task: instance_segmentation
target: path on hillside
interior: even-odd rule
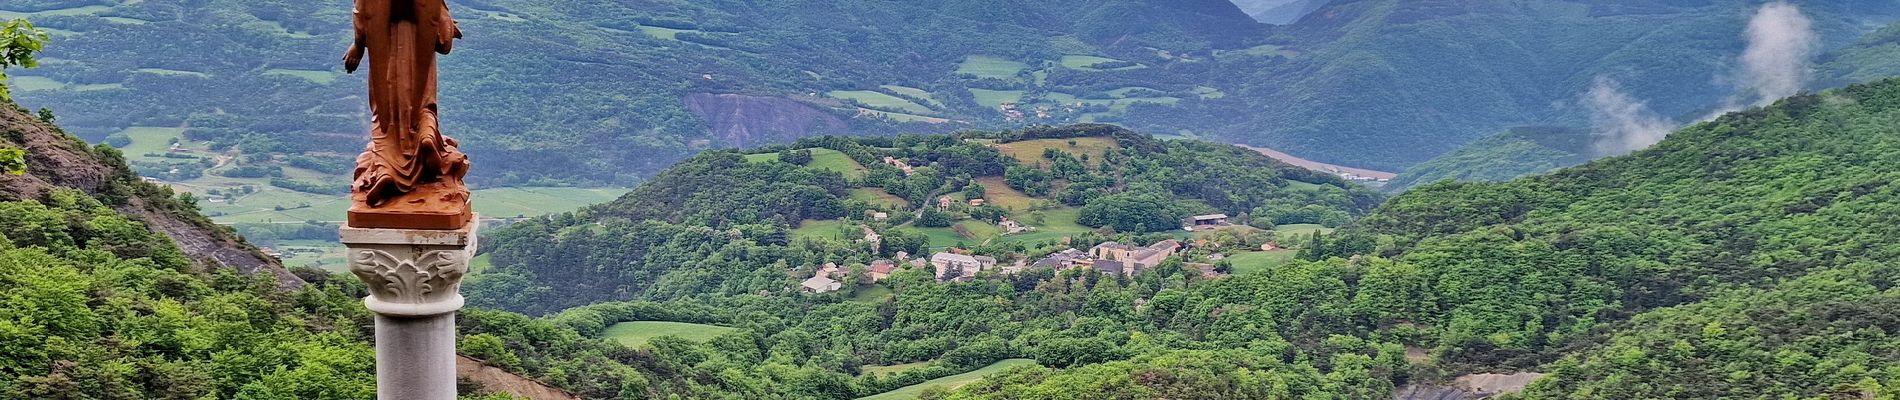
[[[1359,176],[1377,179],[1392,179],[1397,177],[1397,173],[1387,172],[1361,168],[1349,167],[1325,163],[1304,159],[1290,154],[1269,148],[1237,145],[1296,166],[1312,170],[1337,174],[1342,173],[1348,173]]]

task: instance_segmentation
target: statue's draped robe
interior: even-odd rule
[[[443,0],[357,0],[355,18],[357,45],[367,49],[369,65],[368,87],[372,117],[372,141],[357,161],[355,190],[366,194],[369,206],[379,206],[414,190],[419,185],[452,178],[457,185],[466,172],[468,159],[455,148],[455,142],[440,133],[436,115],[437,105],[436,53],[448,54],[459,33]]]

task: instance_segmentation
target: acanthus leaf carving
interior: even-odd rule
[[[421,251],[413,260],[380,249],[355,249],[351,259],[351,272],[368,285],[374,297],[381,301],[396,304],[424,304],[436,302],[456,293],[456,288],[466,272],[466,263],[462,260],[465,249]]]

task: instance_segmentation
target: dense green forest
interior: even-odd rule
[[[1408,169],[1381,189],[1399,191],[1415,186],[1446,180],[1466,182],[1473,181],[1501,181],[1553,171],[1565,167],[1579,165],[1599,157],[1594,146],[1594,133],[1587,130],[1555,127],[1522,127],[1476,141]]]
[[[631,185],[703,149],[761,146],[815,135],[1012,129],[1041,124],[1114,123],[1144,131],[1271,147],[1320,161],[1396,171],[1514,126],[1576,126],[1588,115],[1571,102],[1599,75],[1615,78],[1667,116],[1705,112],[1734,93],[1722,81],[1744,46],[1743,28],[1758,2],[1737,0],[1335,1],[1295,24],[1261,25],[1229,1],[1064,0],[1060,1],[589,1],[464,0],[451,2],[469,36],[443,63],[443,120],[479,163],[472,180],[483,185]],[[59,107],[75,132],[93,141],[126,144],[162,129],[243,161],[342,175],[364,125],[360,78],[339,73],[334,56],[346,42],[347,3],[302,1],[38,0],[0,5],[0,18],[28,16],[54,31],[46,67],[14,82],[25,104]],[[1837,0],[1801,3],[1827,50],[1851,45],[1864,34],[1899,17],[1900,8],[1885,0]],[[1819,88],[1878,78],[1886,63],[1880,52],[1841,56]],[[179,181],[206,167],[180,158],[133,166],[149,176]],[[281,187],[320,187],[326,183],[290,175]]]

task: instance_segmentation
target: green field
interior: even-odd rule
[[[281,241],[269,247],[283,254],[281,261],[286,267],[310,266],[333,272],[347,272],[345,249],[333,243],[313,240]]]
[[[922,89],[896,85],[881,85],[880,87],[893,93],[920,99],[924,100],[934,106],[943,107],[942,103],[934,98],[929,92]]]
[[[474,191],[471,198],[476,212],[486,217],[495,218],[505,218],[533,216],[576,210],[586,206],[609,202],[626,194],[631,189],[619,188],[526,187],[483,189]]]
[[[890,211],[902,211],[910,209],[909,203],[905,199],[889,193],[883,189],[879,188],[857,188],[850,191],[849,199],[864,201],[868,203],[879,205]]]
[[[978,183],[984,188],[986,201],[991,205],[1003,208],[1010,211],[1024,211],[1030,209],[1036,200],[1019,191],[1009,187],[1002,177],[985,177],[977,179]]]
[[[883,302],[894,294],[893,290],[882,284],[877,284],[870,286],[857,287],[849,301],[874,304]]]
[[[1057,149],[1077,156],[1088,155],[1090,165],[1098,164],[1102,157],[1108,150],[1117,146],[1116,141],[1112,138],[1090,137],[1073,139],[1074,145],[1069,145],[1070,139],[1043,139],[1014,142],[1002,144],[999,150],[1004,154],[1014,158],[1026,165],[1041,165],[1046,163],[1042,156],[1046,149]]]
[[[701,324],[658,321],[632,321],[619,323],[610,327],[603,333],[603,337],[630,347],[641,347],[654,338],[665,336],[673,336],[692,341],[703,342],[737,329],[733,328]]]
[[[1204,99],[1218,99],[1223,98],[1227,95],[1217,88],[1205,86],[1196,86],[1193,92]]]
[[[992,78],[1006,80],[1014,79],[1018,73],[1028,68],[1027,64],[1020,62],[996,57],[979,55],[967,57],[958,67],[957,74],[970,75],[979,78]]]
[[[1294,260],[1298,252],[1294,250],[1278,250],[1267,252],[1246,252],[1229,255],[1225,260],[1231,262],[1233,269],[1232,273],[1237,275],[1254,273],[1273,269],[1284,265]]]
[[[805,167],[810,168],[824,169],[839,172],[849,179],[861,179],[867,171],[865,167],[853,159],[841,152],[835,150],[823,148],[812,148],[812,161]],[[778,153],[759,153],[745,155],[746,162],[765,162],[778,160]]]
[[[830,170],[842,173],[847,179],[861,179],[867,171],[865,167],[844,153],[829,149],[818,148],[812,149],[813,159],[807,167]]]
[[[853,240],[862,238],[862,230],[855,225],[842,220],[806,220],[789,233],[793,239]]]
[[[1021,90],[999,90],[977,89],[973,88],[969,90],[974,97],[977,103],[991,109],[995,109],[1006,103],[1020,103],[1023,96],[1026,92]]]
[[[887,376],[892,376],[907,371],[929,366],[929,361],[918,362],[899,364],[884,366],[862,366],[860,376],[880,375]]]
[[[640,31],[652,37],[667,40],[678,40],[677,35],[681,33],[699,33],[699,31],[693,30],[676,29],[653,26],[646,26],[644,25],[639,27]]]
[[[1041,211],[1044,215],[1044,224],[1034,224],[1030,217],[1033,212],[1018,212],[1016,218],[1027,224],[1037,227],[1035,231],[1005,237],[1007,241],[1029,243],[1043,242],[1081,234],[1094,229],[1076,223],[1079,216],[1079,208],[1062,207],[1054,209]]]
[[[23,12],[0,9],[0,19],[9,20],[17,18],[37,19],[44,17],[69,16],[85,16],[96,15],[105,11],[109,11],[112,7],[104,5],[90,5],[85,6],[30,12]]]
[[[1001,230],[994,225],[986,222],[970,220],[957,221],[969,229],[973,237],[965,237],[955,232],[953,228],[948,227],[940,228],[930,228],[910,227],[904,228],[923,234],[928,237],[928,246],[934,249],[940,249],[954,247],[959,243],[970,245],[982,243],[994,237]]]
[[[82,92],[103,90],[120,89],[124,88],[123,84],[117,83],[93,84],[72,84],[41,76],[13,76],[8,79],[8,84],[21,91],[62,90],[69,90]]]
[[[141,68],[134,70],[134,72],[151,74],[165,76],[187,77],[204,78],[210,78],[210,75],[202,72],[179,70],[156,68]]]
[[[331,83],[340,77],[340,74],[330,71],[290,69],[275,68],[264,71],[264,75],[274,75],[287,76],[301,78],[314,83],[326,85]]]
[[[826,92],[827,96],[840,99],[853,100],[867,106],[916,114],[925,114],[933,112],[930,108],[904,99],[881,92],[864,90],[857,90],[853,91],[836,91]]]
[[[971,372],[930,380],[916,385],[908,386],[888,392],[859,399],[860,400],[905,400],[916,399],[924,390],[934,386],[942,387],[946,389],[955,389],[980,380],[985,377],[1019,366],[1037,364],[1034,360],[1026,359],[1009,359],[1001,361]]]
[[[1120,59],[1110,59],[1110,57],[1094,57],[1094,55],[1065,55],[1062,58],[1062,68],[1070,68],[1070,70],[1095,70],[1088,67],[1092,64],[1109,63],[1114,63]]]
[[[200,208],[213,216],[215,222],[223,224],[248,223],[300,223],[306,221],[338,222],[344,219],[348,199],[342,195],[324,195],[299,192],[270,186],[267,179],[235,179],[207,175],[207,177],[188,182],[170,183],[175,188],[202,196],[210,189],[226,190],[244,186],[252,186],[257,192],[239,197],[233,202],[200,202]],[[471,197],[475,211],[486,218],[511,218],[567,212],[589,205],[611,201],[626,193],[628,189],[612,188],[517,187],[474,190]],[[315,173],[286,167],[287,175],[294,171],[311,174]]]
[[[1294,238],[1309,237],[1315,232],[1326,234],[1332,233],[1334,229],[1315,224],[1290,224],[1276,226],[1274,230],[1280,238]]]

